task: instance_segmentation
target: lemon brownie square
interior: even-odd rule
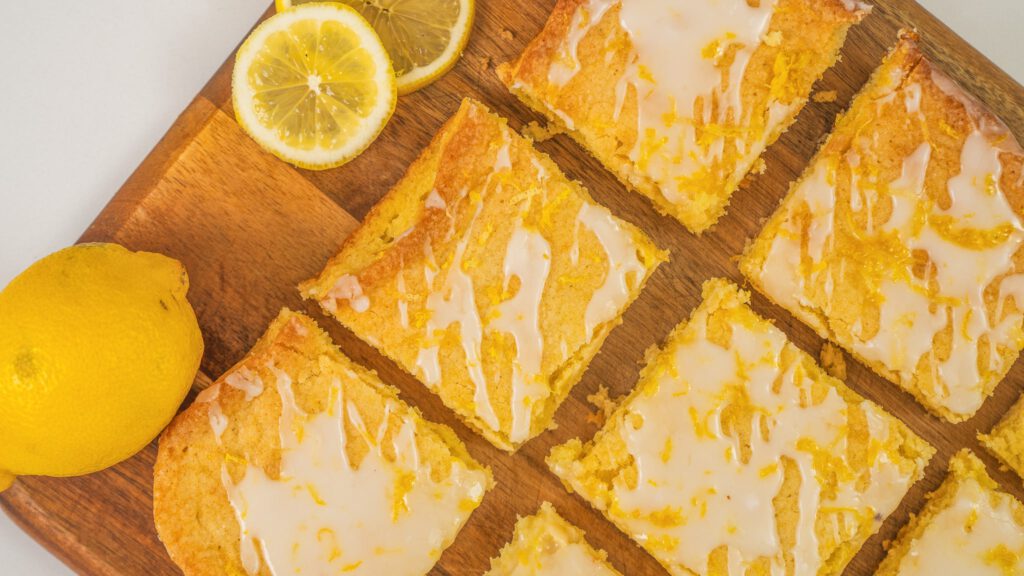
[[[172,558],[188,576],[235,574],[427,574],[493,483],[489,470],[476,463],[450,429],[427,421],[373,374],[346,358],[310,318],[284,310],[249,353],[177,417],[161,437],[154,473],[154,515],[158,533]]]
[[[673,216],[695,233],[702,233],[722,216],[731,196],[762,154],[791,124],[808,99],[814,82],[836,61],[848,29],[868,12],[868,6],[849,0],[709,0],[670,2],[662,0],[559,0],[543,30],[514,62],[500,66],[497,73],[511,91],[586,148],[628,187],[649,197],[661,212]]]
[[[901,530],[875,576],[953,575],[996,576],[1024,574],[1024,506],[1012,496],[999,490],[996,482],[989,477],[982,462],[966,448],[952,458],[948,477],[934,493],[930,494],[922,511]]]
[[[989,434],[979,434],[979,440],[986,449],[997,457],[1004,464],[1016,472],[1020,478],[1024,478],[1024,397],[1023,395],[993,429]]]
[[[874,371],[905,389],[930,411],[955,423],[972,417],[1007,372],[1024,346],[1024,253],[1019,249],[1024,239],[1021,211],[1024,207],[1023,151],[1005,126],[921,55],[912,36],[905,34],[845,113],[820,151],[743,256],[740,269],[755,287],[825,337],[841,345]]]
[[[586,541],[582,531],[561,517],[550,503],[544,502],[536,515],[518,519],[512,540],[501,551],[498,557],[491,560],[491,569],[483,576],[621,576],[606,561],[606,552],[593,549]]]
[[[422,381],[468,423],[501,449],[512,450],[552,425],[554,412],[580,377],[605,338],[665,255],[641,232],[593,202],[583,187],[567,179],[553,162],[478,102],[466,100],[404,177],[371,212],[318,278],[301,286],[302,294],[319,302],[328,313]]]
[[[749,295],[725,280],[715,279],[704,284],[702,304],[671,334],[662,350],[652,351],[636,387],[589,444],[574,439],[551,450],[547,463],[571,491],[577,492],[648,551],[673,575],[838,574],[921,476],[934,450],[896,419],[829,376],[770,323],[748,308]]]

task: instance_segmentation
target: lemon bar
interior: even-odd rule
[[[875,576],[953,575],[996,576],[1024,574],[1024,506],[1012,496],[999,490],[996,483],[987,474],[983,463],[965,448],[951,459],[948,478],[929,498],[922,511],[902,529]]]
[[[545,501],[536,515],[519,519],[516,525],[513,540],[502,549],[499,556],[491,560],[491,569],[483,576],[621,576],[605,560],[606,554],[591,547],[584,538],[582,531],[559,516],[551,504]]]
[[[554,413],[658,264],[666,257],[644,234],[593,202],[583,187],[567,179],[553,162],[480,104],[467,99],[402,179],[372,211],[318,278],[300,287],[305,297],[318,301],[327,312],[423,382],[468,423],[498,447],[510,451],[552,425]]]
[[[1021,169],[1024,153],[1006,127],[922,56],[912,37],[905,34],[840,120],[832,134],[743,257],[740,268],[755,287],[827,338],[836,342],[881,375],[902,387],[932,412],[955,423],[974,414],[1011,367],[1024,344],[1024,278],[1022,264],[1024,185]]]
[[[577,492],[648,551],[673,575],[838,574],[921,475],[934,450],[896,419],[829,376],[768,321],[756,315],[748,306],[749,295],[725,280],[715,279],[704,284],[702,304],[670,335],[662,350],[652,351],[635,390],[625,399],[590,443],[573,440],[553,448],[546,462],[570,490]]]
[[[169,553],[186,575],[327,574],[427,574],[493,483],[489,470],[476,463],[449,428],[426,421],[373,374],[345,358],[311,319],[285,310],[248,354],[176,418],[161,438],[155,469],[154,512],[158,533]]]
[[[1017,473],[1019,477],[1024,478],[1024,396],[1022,396],[989,434],[979,435],[979,439],[984,447]]]
[[[559,0],[545,27],[518,59],[497,69],[500,77],[513,93],[577,140],[628,187],[650,198],[659,210],[678,219],[693,232],[702,233],[722,216],[732,194],[762,154],[791,124],[808,99],[813,84],[836,61],[848,29],[870,11],[866,5],[850,0],[698,0],[675,2],[663,0]]]

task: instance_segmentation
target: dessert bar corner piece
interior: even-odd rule
[[[644,234],[595,203],[580,185],[567,179],[553,162],[480,104],[467,99],[399,182],[372,211],[318,278],[300,287],[305,297],[318,301],[325,310],[429,387],[457,414],[499,448],[512,450],[552,425],[554,413],[651,274],[665,257]]]
[[[740,269],[756,288],[824,336],[836,342],[879,374],[905,389],[930,411],[955,423],[973,416],[1008,372],[1024,345],[1024,224],[1021,217],[1024,206],[1024,151],[1002,123],[921,54],[911,35],[905,34],[843,116],[815,158],[744,255]]]
[[[250,352],[173,421],[161,438],[154,474],[154,514],[157,531],[169,554],[187,576],[261,574],[427,574],[493,484],[489,470],[476,463],[450,429],[427,421],[371,372],[349,361],[310,318],[286,310],[276,319]]]
[[[574,440],[553,449],[547,463],[562,480],[653,555],[672,574],[706,574],[783,573],[799,566],[798,573],[837,575],[898,504],[911,485],[920,478],[934,450],[893,417],[825,373],[768,321],[756,315],[748,306],[749,294],[720,278],[704,284],[704,302],[673,333],[645,367],[636,389],[621,404],[589,444]]]
[[[930,495],[922,511],[901,530],[875,576],[930,576],[940,574],[995,576],[1024,573],[1024,506],[1010,494],[1000,491],[995,481],[988,475],[982,462],[965,448],[951,459],[948,477],[938,489]]]
[[[979,440],[984,447],[1004,464],[1016,472],[1020,478],[1024,478],[1024,397],[1023,395],[993,429],[989,434],[979,434]]]
[[[512,541],[503,547],[498,557],[491,559],[491,569],[483,576],[566,576],[577,575],[600,576],[621,576],[605,560],[606,553],[594,549],[586,542],[582,531],[558,515],[551,503],[544,502],[537,513],[528,517],[520,518],[516,524]]]
[[[692,0],[684,3],[655,0],[559,0],[544,28],[515,61],[498,67],[499,76],[514,94],[568,133],[629,187],[649,197],[659,210],[678,219],[693,232],[702,233],[721,217],[734,191],[762,154],[792,123],[807,101],[813,85],[836,60],[848,29],[871,10],[865,3],[847,0]]]

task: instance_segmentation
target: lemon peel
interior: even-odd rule
[[[61,250],[31,265],[0,292],[0,439],[0,485],[9,486],[16,475],[74,476],[104,469],[132,456],[153,440],[173,417],[192,384],[203,354],[203,341],[196,317],[187,299],[188,278],[182,263],[160,254],[130,251],[116,244],[84,244]]]
[[[450,70],[458,61],[469,40],[475,16],[475,0],[408,0],[388,3],[364,0],[340,0],[355,9],[372,24],[391,57],[395,70],[399,95],[409,94],[434,82]],[[280,12],[309,3],[303,0],[275,0],[276,10]]]
[[[302,168],[320,170],[339,166],[355,158],[377,138],[394,112],[397,96],[397,88],[391,60],[372,26],[356,11],[340,2],[307,3],[272,16],[256,27],[238,50],[232,77],[232,103],[238,123],[261,147],[285,161]]]

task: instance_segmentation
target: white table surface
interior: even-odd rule
[[[40,257],[74,242],[123,182],[128,177],[265,8],[269,0],[127,0],[53,1],[14,0],[4,3],[4,17],[0,19],[0,163],[0,286]],[[918,0],[931,11],[1017,79],[1024,84],[1024,57],[1019,56],[1018,34],[1024,23],[1024,4],[1018,0]],[[18,529],[6,516],[0,513],[0,572],[6,574],[52,576],[69,574],[69,570]]]

